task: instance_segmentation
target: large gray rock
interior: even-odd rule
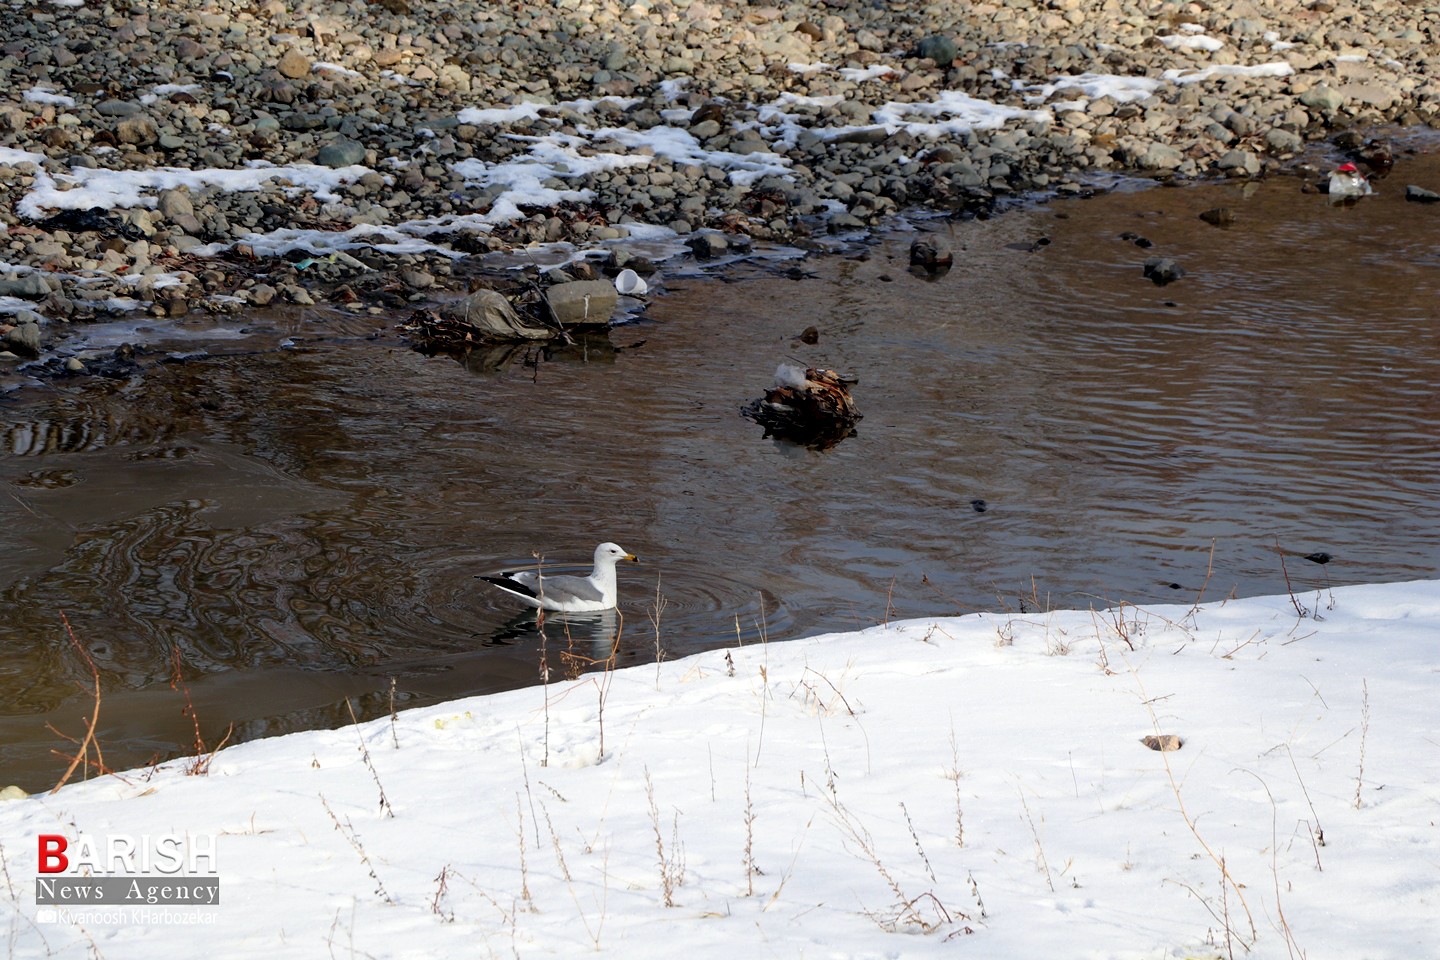
[[[495,340],[535,340],[550,339],[556,336],[556,332],[545,328],[532,326],[524,322],[516,313],[508,300],[497,291],[482,289],[465,298],[447,303],[440,308],[441,315],[447,319],[467,324],[474,329],[480,338]]]
[[[1180,166],[1185,158],[1183,153],[1174,147],[1161,143],[1150,143],[1138,159],[1138,165],[1141,169],[1158,170],[1172,170]]]
[[[157,209],[165,218],[173,221],[177,216],[194,215],[194,208],[187,191],[175,189],[168,189],[160,192],[157,198]]]
[[[565,282],[551,287],[546,292],[546,300],[554,320],[562,326],[608,323],[618,303],[618,295],[613,283],[603,280]]]
[[[931,59],[938,67],[947,68],[952,64],[957,54],[957,47],[954,41],[948,37],[939,35],[931,35],[920,40],[915,49],[916,56]]]
[[[321,165],[337,169],[361,163],[365,157],[366,149],[364,145],[348,138],[341,138],[325,145],[319,150],[316,156],[316,162]]]
[[[42,275],[36,272],[31,272],[10,277],[0,278],[0,296],[7,296],[36,301],[42,300],[50,295],[51,289]]]
[[[1298,95],[1300,103],[1309,108],[1328,114],[1338,111],[1345,101],[1344,95],[1324,84],[1319,84]]]
[[[14,327],[3,335],[3,344],[19,354],[33,357],[39,355],[41,343],[40,328],[35,322],[25,322]]]

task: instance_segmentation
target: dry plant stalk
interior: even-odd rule
[[[1223,858],[1215,853],[1200,833],[1195,821],[1187,810],[1167,752],[1161,751],[1159,755],[1164,765],[1172,792],[1176,799],[1179,811],[1187,827],[1207,855],[1220,869],[1222,877],[1222,892],[1227,884],[1233,890],[1245,913],[1250,932],[1250,945],[1258,940],[1258,933],[1252,913],[1242,891],[1243,887],[1228,870]],[[1159,721],[1151,701],[1146,694],[1138,673],[1132,664],[1130,671],[1140,692],[1141,699],[1149,715],[1156,735],[1161,735]],[[1226,919],[1227,939],[1231,934],[1227,906]],[[1242,940],[1242,944],[1248,951],[1249,947]]]
[[[1017,786],[1025,816],[1031,830],[1035,845],[1037,869],[1042,873],[1045,878],[1050,891],[1055,892],[1052,875],[1044,851],[1043,844],[1025,798],[1023,790]]]
[[[340,831],[357,853],[375,884],[375,893],[387,903],[392,905],[396,903],[386,890],[348,817],[342,822],[335,813],[322,794],[320,798],[322,805],[334,824],[336,829]]]
[[[662,634],[661,623],[663,613],[668,604],[668,600],[660,593],[661,579],[657,573],[656,584],[655,600],[648,613],[648,617],[652,623],[654,635],[654,646],[656,670],[656,687],[658,691],[660,684],[660,667],[664,657],[661,639]]]
[[[958,847],[964,847],[964,821],[960,781],[962,775],[958,762],[958,746],[952,718],[950,737],[950,743],[952,751],[952,766],[945,776],[953,781],[955,788],[955,841]]]
[[[447,863],[441,870],[435,879],[437,886],[431,905],[431,912],[440,918],[442,922],[450,923],[454,922],[455,918],[453,910],[442,908],[441,903],[448,892],[448,877],[450,868]]]
[[[233,732],[233,723],[229,725],[224,737],[212,750],[208,750],[202,737],[197,713],[188,688],[183,679],[181,654],[178,646],[172,646],[173,673],[170,682],[171,689],[181,691],[186,702],[181,714],[191,720],[193,728],[193,745],[194,755],[187,763],[185,769],[186,775],[199,776],[207,775],[214,758],[228,741]]]
[[[654,797],[653,784],[647,766],[644,770],[647,799],[651,821],[655,836],[664,906],[675,907],[674,896],[675,889],[683,880],[683,869],[678,862],[675,835],[672,829],[672,854],[666,855],[657,806]],[[678,818],[675,827],[678,831]]]
[[[1362,715],[1359,765],[1354,803],[1355,809],[1359,809],[1362,805],[1361,793],[1363,785],[1363,776],[1366,742],[1370,718],[1370,709],[1368,695],[1368,681],[1362,678]]]
[[[60,614],[67,635],[72,645],[81,656],[90,671],[93,684],[93,706],[84,736],[78,739],[62,733],[47,722],[47,729],[76,745],[77,751],[70,759],[70,763],[65,772],[49,793],[53,794],[67,783],[77,768],[83,764],[87,773],[93,767],[99,775],[112,773],[105,764],[100,746],[95,736],[102,699],[101,684],[98,669],[88,652],[78,641],[63,610]],[[89,758],[92,746],[95,752],[95,760]],[[55,755],[65,757],[59,750],[51,750]]]
[[[531,912],[538,912],[531,893],[528,887],[528,869],[526,851],[523,806],[518,791],[516,795],[517,817],[517,834],[519,846],[519,857],[521,876],[521,896],[528,906]]]
[[[823,794],[819,794],[831,809],[844,834],[854,846],[875,868],[895,898],[894,916],[886,917],[871,913],[866,914],[886,932],[894,932],[904,925],[916,926],[925,933],[931,933],[956,919],[969,920],[969,916],[958,912],[953,915],[932,891],[927,891],[915,897],[909,896],[880,858],[871,835],[837,798]],[[929,919],[920,912],[921,903],[928,903],[935,913],[935,919]]]
[[[379,794],[379,808],[386,817],[394,818],[394,812],[388,800],[376,769],[373,763],[363,736],[360,731],[357,717],[350,700],[347,696],[345,702],[352,721],[352,725],[356,731],[363,760],[373,779],[376,784]]]
[[[595,658],[579,652],[566,624],[567,649],[561,652],[561,658],[571,679],[578,679],[586,668],[600,666],[600,674],[597,680],[593,674],[586,679],[595,686],[597,693],[597,721],[599,729],[599,758],[605,757],[605,742],[604,711],[618,661],[618,653],[623,633],[624,621],[623,614],[616,610],[617,626],[615,634],[611,640],[607,655],[603,658]],[[546,759],[548,762],[548,694],[546,700]]]
[[[745,895],[754,896],[754,877],[761,873],[754,860],[753,845],[753,825],[756,818],[753,807],[751,789],[750,765],[747,758],[745,786],[745,804],[744,821],[746,836],[742,862],[745,869],[747,890]]]

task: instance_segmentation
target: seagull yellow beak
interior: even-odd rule
[[[626,553],[623,558],[624,559],[633,562],[639,562],[639,558],[635,555]]]

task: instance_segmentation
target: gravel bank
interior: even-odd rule
[[[165,315],[331,297],[361,310],[382,290],[402,300],[434,299],[461,282],[452,266],[461,256],[535,242],[570,241],[582,246],[664,228],[711,255],[737,235],[792,241],[818,230],[861,228],[910,207],[980,209],[1000,196],[1040,188],[1079,193],[1078,176],[1105,169],[1183,176],[1263,176],[1335,130],[1390,123],[1432,124],[1440,114],[1440,7],[1388,2],[1219,2],[1214,4],[1093,0],[870,4],[809,1],[775,6],[683,0],[495,2],[267,0],[5,3],[0,107],[0,217],[8,231],[0,272],[5,344],[20,359],[44,351],[68,321],[122,308]]]

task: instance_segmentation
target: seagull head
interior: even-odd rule
[[[621,560],[625,560],[638,563],[638,557],[630,553],[616,543],[606,542],[601,544],[595,549],[594,560],[597,565],[603,563],[614,564]]]

